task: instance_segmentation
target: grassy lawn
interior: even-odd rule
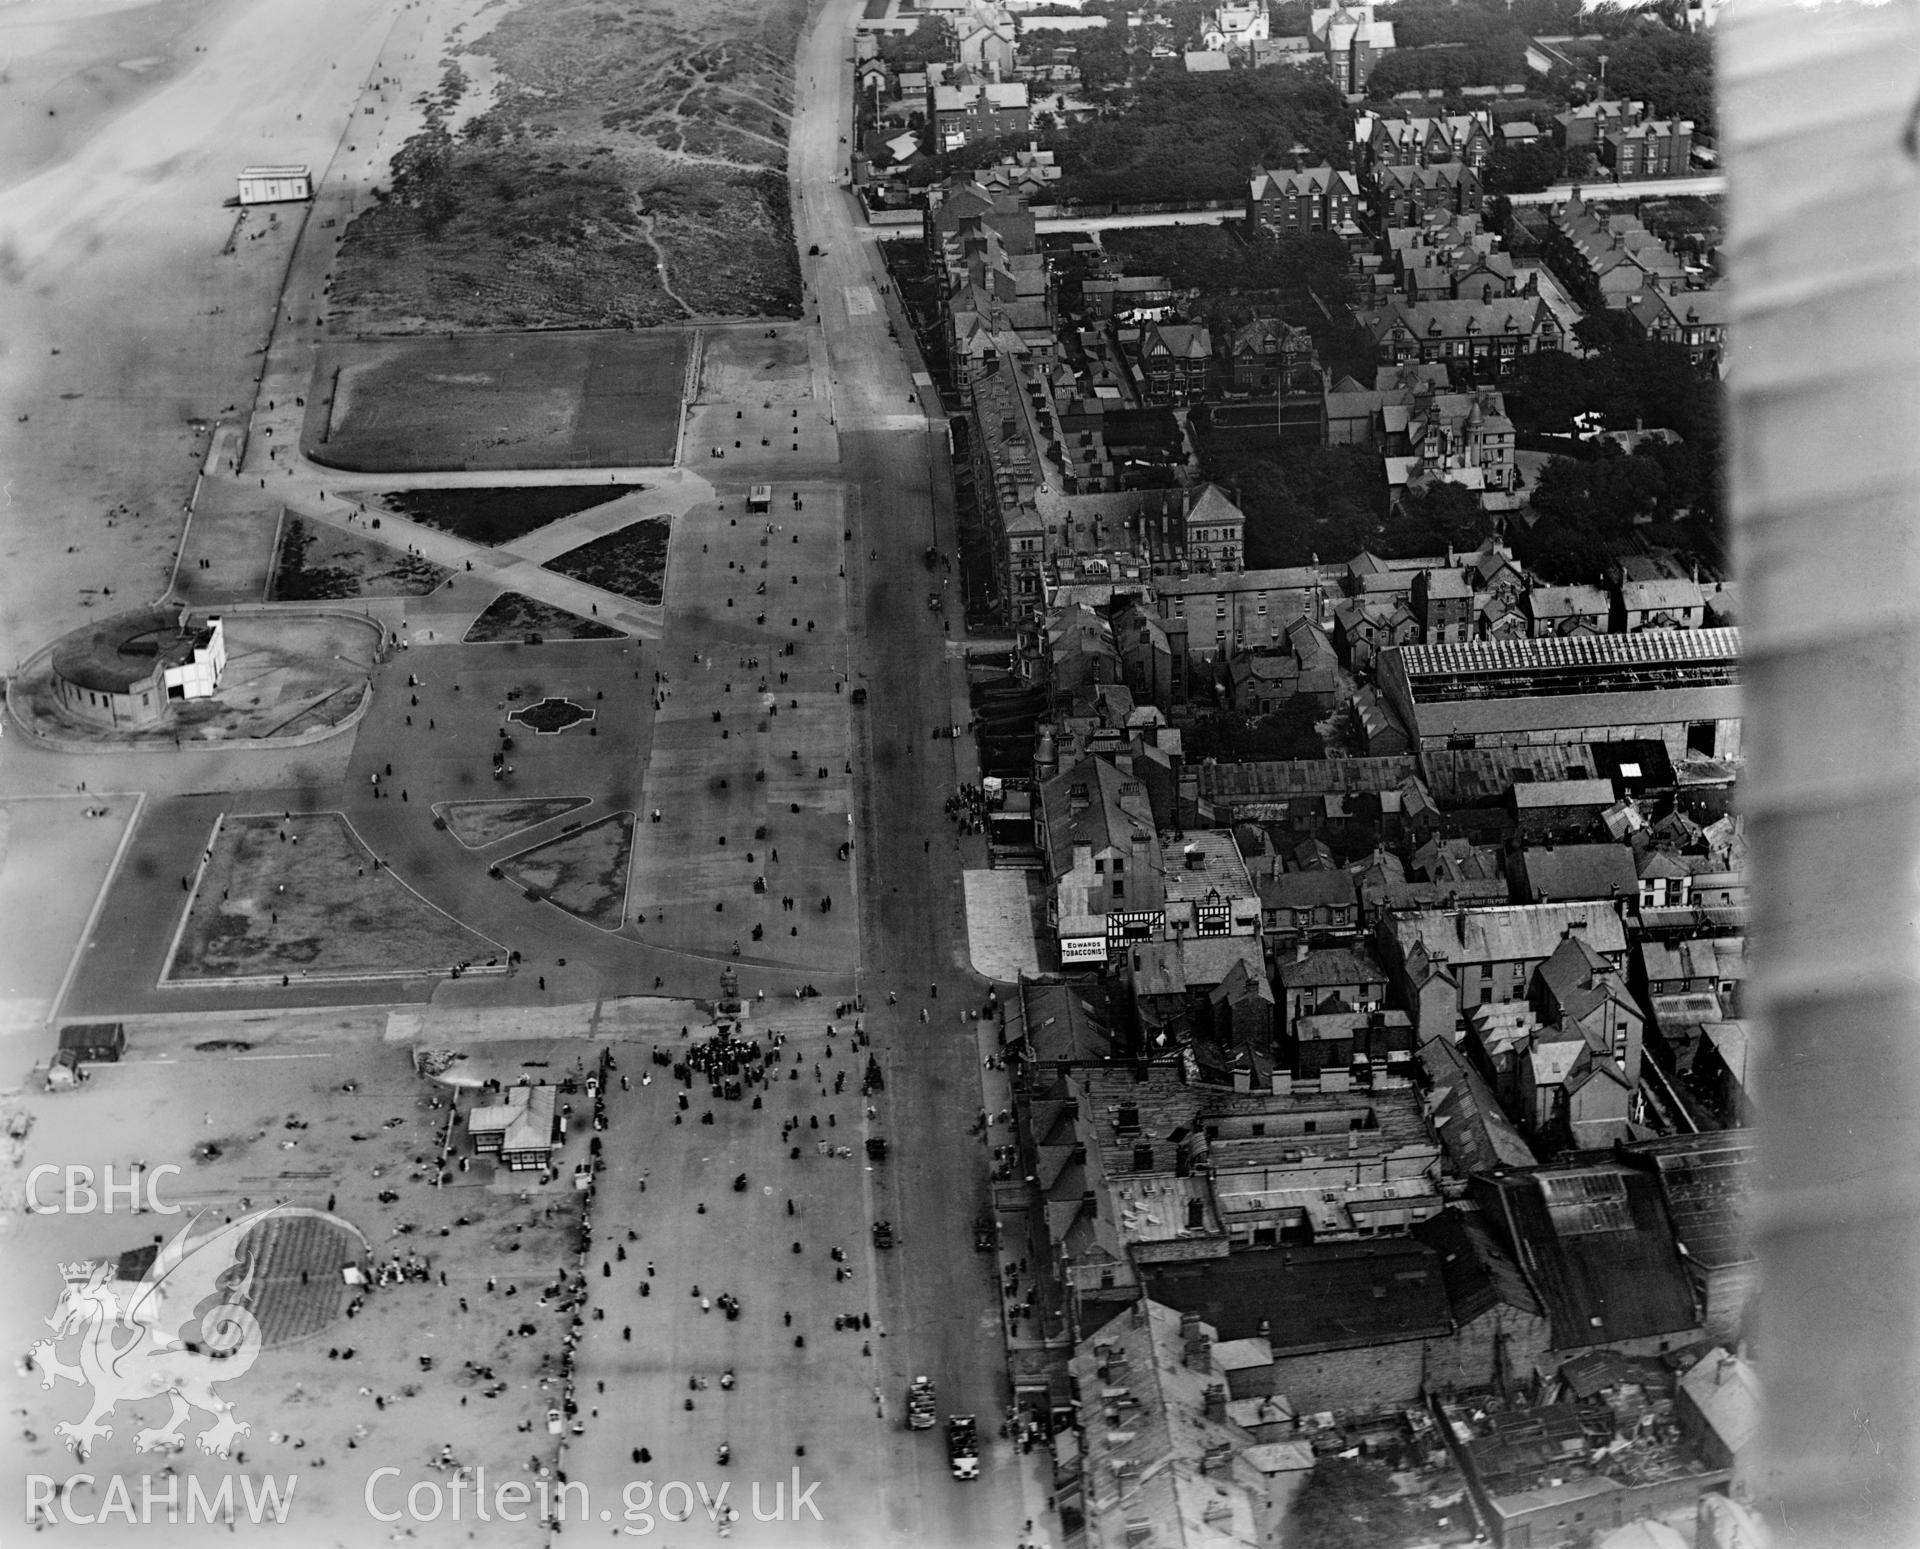
[[[455,964],[504,956],[500,947],[431,907],[379,867],[340,814],[325,813],[282,820],[266,816],[230,817],[223,826],[194,896],[169,975],[174,980],[201,981],[278,975],[324,977],[443,972]]]
[[[424,595],[434,590],[452,574],[446,569],[373,540],[354,537],[290,516],[284,527],[271,585],[271,598],[277,601],[318,600]]]
[[[646,486],[609,484],[602,486],[550,486],[455,489],[422,489],[387,493],[380,497],[381,504],[395,513],[472,542],[493,546],[503,545],[547,525],[640,490]]]
[[[316,355],[301,432],[303,452],[323,464],[367,473],[657,466],[671,462],[676,445],[690,339],[685,329],[665,328],[647,331],[573,330],[538,333],[457,334],[415,339],[357,339],[326,344]]]
[[[548,562],[546,568],[644,603],[657,604],[662,601],[670,524],[663,519],[640,520],[618,531],[593,540]]]
[[[588,797],[559,798],[445,803],[435,809],[455,837],[470,848],[481,849],[589,804]]]
[[[624,919],[628,864],[632,835],[632,814],[622,814],[598,822],[498,863],[499,871],[526,890],[577,917],[605,929],[616,929]]]
[[[495,598],[470,626],[463,638],[465,643],[520,641],[531,644],[546,640],[594,640],[624,638],[622,631],[517,592],[506,592]]]

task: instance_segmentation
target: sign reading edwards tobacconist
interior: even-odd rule
[[[1060,956],[1062,964],[1104,963],[1109,955],[1108,939],[1104,936],[1062,938],[1059,944]]]

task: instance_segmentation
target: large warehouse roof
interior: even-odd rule
[[[1418,708],[1420,734],[1425,737],[1574,730],[1667,723],[1731,720],[1740,716],[1740,690],[1734,685],[1683,687],[1611,693],[1571,694],[1537,698],[1464,699],[1422,703]]]
[[[1427,645],[1407,645],[1400,648],[1406,673],[1418,692],[1420,678],[1468,674],[1536,671],[1545,668],[1657,665],[1730,660],[1739,655],[1739,630],[1726,628],[1695,630],[1659,630],[1622,634],[1534,637]]]

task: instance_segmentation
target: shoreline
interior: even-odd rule
[[[200,49],[246,0],[102,0],[80,7],[58,0],[20,0],[0,7],[0,193],[72,157],[87,140],[177,78]]]

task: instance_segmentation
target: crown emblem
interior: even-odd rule
[[[62,1276],[69,1285],[80,1286],[86,1285],[92,1280],[94,1273],[100,1266],[96,1261],[77,1261],[69,1263],[64,1262],[59,1265]]]

